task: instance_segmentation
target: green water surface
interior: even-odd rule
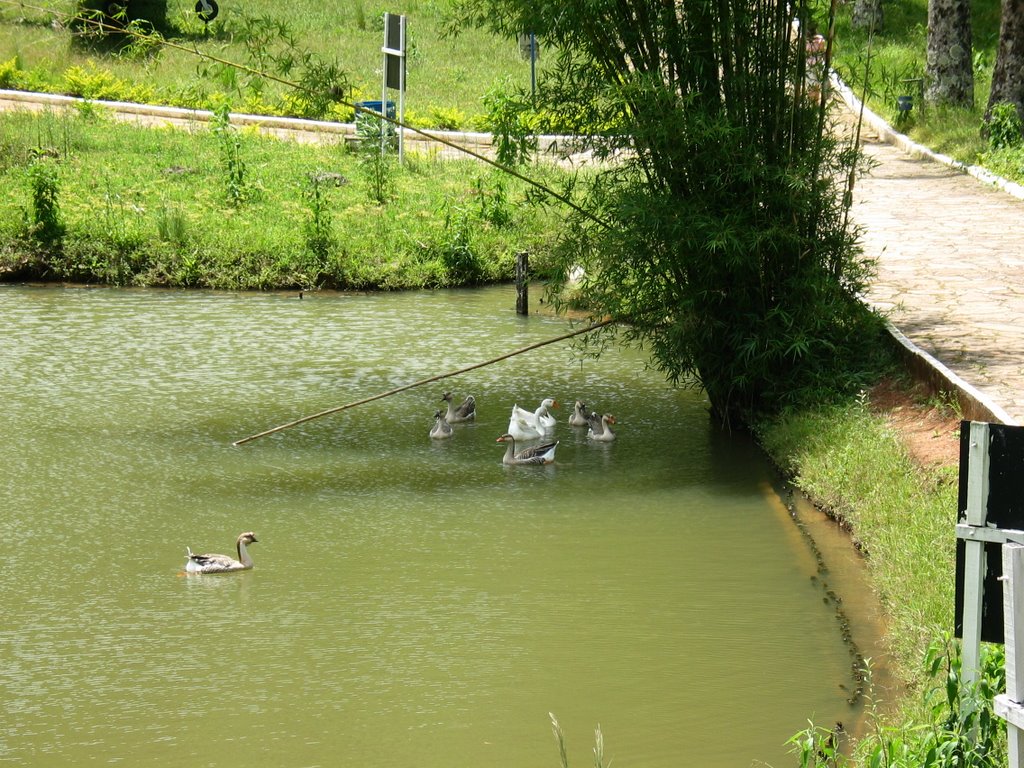
[[[823,724],[857,718],[848,702],[852,664],[833,607],[823,600],[815,557],[779,499],[772,471],[748,440],[718,432],[699,393],[669,387],[638,350],[611,349],[598,361],[578,359],[567,341],[235,447],[231,442],[288,421],[498,355],[568,330],[563,318],[515,315],[512,288],[377,295],[269,295],[2,286],[0,293],[0,765],[323,766],[525,768],[559,763],[547,713],[555,712],[567,736],[570,765],[592,765],[593,730],[601,724],[607,762],[634,767],[793,765],[783,742],[812,718]],[[557,463],[547,467],[504,467],[498,442],[514,403],[533,409],[544,396],[559,399]],[[223,576],[182,576],[186,549],[231,553],[238,532],[256,531],[253,571]],[[477,397],[479,418],[442,443],[427,437],[444,389]],[[616,442],[596,445],[565,422],[577,397],[618,418]]]

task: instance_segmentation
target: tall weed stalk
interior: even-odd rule
[[[559,749],[559,759],[561,768],[568,768],[568,761],[567,746],[565,736],[561,726],[553,712],[548,714],[552,725],[552,731]],[[595,730],[595,746],[593,747],[594,761],[595,768],[604,768],[605,764],[603,734],[599,723]]]
[[[224,178],[226,199],[232,206],[237,207],[243,204],[247,197],[247,168],[242,153],[241,139],[231,125],[229,105],[225,104],[215,110],[211,123],[212,130],[220,145],[222,167]]]
[[[391,154],[386,151],[382,151],[380,133],[375,136],[371,135],[360,140],[359,147],[359,156],[360,166],[367,184],[369,199],[379,205],[385,205],[394,199],[397,190],[396,173],[396,162]],[[375,122],[382,124],[383,120]]]
[[[325,190],[325,182],[321,176],[315,174],[310,177],[309,183],[304,190],[304,198],[307,205],[307,216],[304,226],[304,234],[306,247],[321,266],[326,265],[329,256],[336,244],[330,207],[327,200]]]

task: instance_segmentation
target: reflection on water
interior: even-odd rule
[[[0,695],[5,703],[0,762],[18,765],[107,762],[240,765],[256,755],[273,765],[524,766],[557,761],[546,713],[555,711],[568,736],[571,762],[589,761],[592,729],[601,723],[608,757],[637,766],[788,764],[784,741],[811,717],[823,724],[857,717],[845,701],[851,663],[832,609],[823,603],[816,559],[778,500],[771,473],[753,445],[715,431],[698,394],[670,389],[634,350],[613,350],[598,362],[577,360],[566,342],[234,447],[231,442],[290,420],[480,361],[566,331],[559,318],[514,315],[512,289],[382,295],[264,295],[0,287],[3,507],[0,511]],[[548,467],[504,467],[498,442],[513,402],[533,409],[543,396],[560,400],[557,463]],[[231,552],[239,531],[257,532],[251,572],[182,578],[185,550]],[[427,437],[444,389],[477,396],[479,418],[440,443]],[[565,423],[577,398],[617,417],[619,440],[599,445]]]

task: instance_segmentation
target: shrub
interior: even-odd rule
[[[154,90],[149,86],[130,83],[117,77],[107,70],[100,68],[90,60],[85,66],[72,66],[65,71],[64,78],[66,92],[72,95],[94,100],[146,103],[154,99]]]
[[[0,63],[0,88],[7,89],[17,88],[19,65],[18,57],[16,56],[7,61]]]
[[[1018,147],[1024,145],[1024,123],[1016,106],[1010,102],[1002,102],[993,106],[987,125],[987,132],[990,147],[995,150]]]
[[[56,162],[45,155],[38,155],[31,163],[29,167],[30,184],[32,192],[31,220],[29,230],[30,237],[44,246],[53,246],[58,244],[64,233],[64,227],[61,221],[59,202],[59,176]]]
[[[431,120],[431,124],[439,130],[460,130],[467,122],[466,114],[457,108],[433,107],[430,110]]]

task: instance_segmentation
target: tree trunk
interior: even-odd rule
[[[927,81],[926,100],[930,103],[969,107],[973,106],[973,77],[971,35],[971,17],[969,0],[929,0],[928,13],[928,32],[926,77]]]
[[[1024,120],[1024,0],[1002,0],[1000,38],[986,113],[986,120],[990,116],[993,106],[1002,102],[1014,103],[1020,117]]]
[[[882,0],[855,0],[851,21],[853,28],[872,31],[877,33],[882,31],[884,18]]]

